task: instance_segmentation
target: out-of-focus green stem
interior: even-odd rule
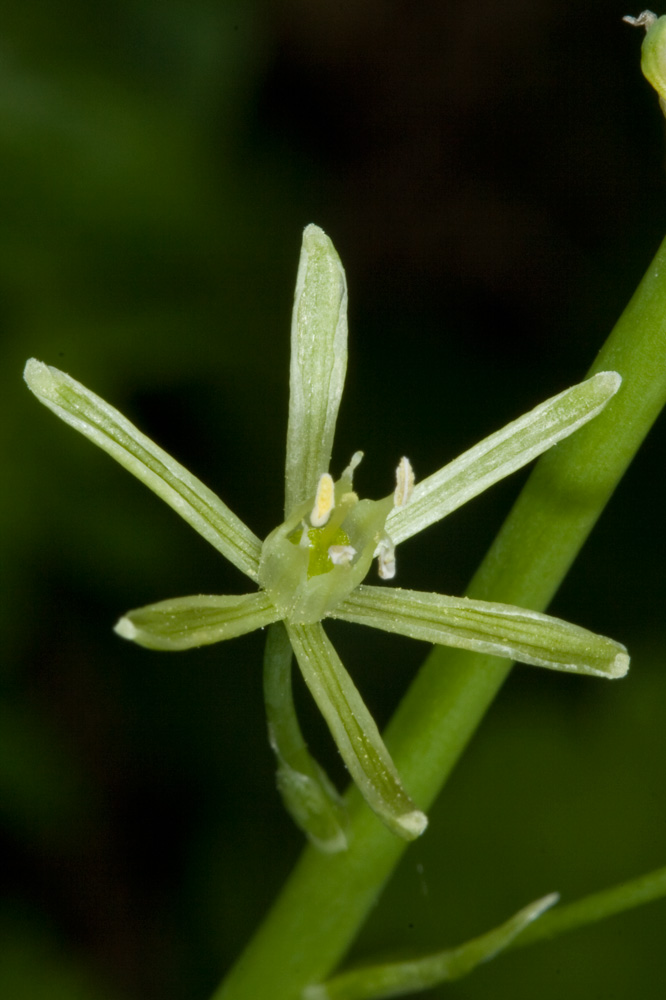
[[[623,387],[600,416],[541,458],[470,586],[469,596],[544,610],[559,585],[615,487],[666,400],[666,246],[664,242],[589,373],[614,369],[624,377]],[[272,1000],[299,1000],[305,985],[325,979],[342,958],[406,847],[382,827],[352,789],[348,796],[350,810],[349,851],[328,857],[308,847],[262,926],[215,995],[214,1000],[252,1000],[269,995]],[[495,658],[435,646],[409,690],[386,732],[386,741],[406,785],[421,808],[429,808],[506,677],[511,664]]]
[[[469,973],[479,964],[506,950],[550,939],[666,896],[666,866],[563,906],[552,908],[558,897],[556,893],[533,903],[500,927],[458,947],[441,952],[397,962],[363,966],[334,977],[321,986],[311,987],[306,993],[306,1000],[356,1000],[398,996],[408,992],[417,992]]]
[[[666,894],[666,866],[623,883],[590,895],[572,903],[555,908],[530,925],[508,946],[514,948],[553,938],[583,926],[597,922],[641,905],[663,898]]]
[[[304,1000],[383,1000],[427,990],[436,985],[468,975],[479,965],[495,957],[508,947],[528,927],[559,900],[558,893],[553,893],[530,904],[501,925],[486,933],[459,946],[423,956],[374,965],[368,964],[337,975],[323,984],[316,984],[305,989]]]

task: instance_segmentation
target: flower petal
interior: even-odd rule
[[[264,592],[235,596],[193,596],[168,600],[149,605],[129,612],[115,624],[115,631],[123,637],[151,649],[171,651],[182,650],[209,644],[235,637],[265,626],[279,619],[281,615]]]
[[[416,484],[410,501],[404,507],[396,507],[387,518],[387,531],[394,542],[398,544],[436,522],[492,485],[520,468],[589,421],[603,409],[620,387],[622,377],[614,372],[601,372],[551,398],[490,436],[426,479]]]
[[[296,286],[292,320],[289,414],[287,440],[285,516],[289,516],[293,509],[314,495],[321,475],[328,472],[336,421],[344,384],[347,361],[347,289],[344,269],[330,239],[316,225],[308,225],[304,232]]]
[[[32,358],[25,366],[24,379],[38,399],[64,421],[94,442],[152,490],[239,569],[256,581],[261,551],[261,542],[245,524],[207,487],[106,402],[66,374]]]
[[[331,616],[434,643],[462,648],[548,668],[610,678],[621,678],[628,671],[629,657],[625,647],[611,639],[596,634],[562,620],[533,611],[508,605],[393,588],[382,588],[362,585],[335,609]]]
[[[406,840],[413,840],[425,830],[428,819],[415,805],[404,790],[394,764],[382,740],[376,725],[356,688],[321,626],[318,622],[313,625],[287,625],[287,631],[304,679],[325,719],[351,776],[368,804],[394,833]]]
[[[301,731],[293,702],[291,676],[293,650],[284,626],[276,622],[268,630],[264,659],[264,691],[270,743],[278,762],[277,785],[286,809],[314,846],[325,853],[335,853],[347,849],[346,820],[344,803],[326,774],[309,752]]]
[[[349,972],[339,974],[324,984],[314,984],[304,989],[303,1000],[383,1000],[428,989],[441,983],[457,979],[469,973],[480,964],[493,958],[508,947],[523,930],[557,902],[559,897],[556,892],[530,903],[500,926],[457,947],[423,957],[377,965],[362,966]]]

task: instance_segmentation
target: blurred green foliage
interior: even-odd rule
[[[602,1],[460,6],[451,2],[263,3],[258,0],[122,0],[114,4],[7,0],[0,43],[0,272],[2,504],[2,644],[0,732],[0,995],[37,1000],[206,998],[250,933],[297,856],[301,840],[278,804],[261,703],[260,636],[174,657],[134,649],[112,635],[113,620],[129,608],[175,595],[243,589],[238,574],[159,502],[35,403],[20,381],[23,362],[32,355],[64,369],[117,406],[210,485],[262,536],[280,517],[286,420],[289,317],[301,230],[311,220],[330,231],[347,269],[350,288],[350,373],[337,438],[337,468],[359,447],[367,451],[358,490],[374,497],[389,492],[395,459],[405,452],[423,475],[506,421],[580,377],[627,300],[665,229],[662,117],[639,71],[639,40]],[[364,933],[355,952],[452,945],[499,922],[526,902],[556,888],[566,901],[664,864],[664,583],[664,429],[656,427],[553,606],[554,613],[626,642],[635,657],[630,677],[612,685],[518,669]],[[511,954],[432,996],[577,998],[650,996],[665,977],[662,902],[558,942]],[[519,487],[511,481],[456,513],[440,531],[407,547],[399,565],[401,585],[461,591]],[[335,643],[375,713],[385,720],[419,663],[416,644],[337,625]],[[305,724],[318,754],[345,779],[302,690]]]

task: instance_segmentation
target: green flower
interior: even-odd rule
[[[100,398],[63,373],[33,359],[26,364],[25,380],[37,398],[149,486],[258,587],[253,593],[229,596],[193,596],[164,601],[129,612],[115,625],[119,635],[155,650],[181,650],[221,641],[270,625],[263,671],[270,741],[278,760],[278,784],[289,811],[314,843],[328,852],[346,847],[344,815],[339,797],[324,772],[310,756],[298,726],[291,694],[291,651],[327,723],[349,771],[369,805],[395,834],[410,840],[424,831],[428,820],[408,796],[371,715],[321,625],[325,618],[343,619],[427,641],[508,657],[530,664],[611,678],[625,675],[629,660],[624,646],[557,619],[518,607],[362,583],[376,558],[381,579],[395,575],[396,547],[557,443],[600,412],[621,385],[619,374],[603,372],[549,399],[416,485],[408,459],[402,457],[396,471],[396,491],[380,500],[359,499],[353,488],[354,471],[363,456],[358,451],[335,482],[328,470],[345,375],[347,355],[346,284],[343,268],[330,239],[312,224],[304,232],[293,313],[287,446],[285,519],[263,542],[209,489]]]

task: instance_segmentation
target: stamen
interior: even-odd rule
[[[400,461],[396,471],[396,486],[394,494],[394,501],[395,507],[402,507],[407,504],[412,494],[414,486],[414,473],[408,458],[403,456]]]
[[[331,561],[335,565],[349,565],[353,557],[356,553],[356,549],[350,545],[331,545],[328,549],[328,555]]]
[[[378,544],[375,550],[374,554],[378,559],[378,573],[381,579],[387,580],[394,578],[396,572],[395,549],[394,543],[386,536]]]
[[[334,493],[334,483],[330,473],[323,473],[320,478],[317,489],[314,506],[310,516],[310,521],[313,527],[321,527],[326,524],[334,507],[335,500]]]
[[[351,483],[353,479],[353,474],[363,458],[364,454],[363,452],[359,450],[354,453],[348,466],[344,470],[341,475],[341,479],[348,479]]]

